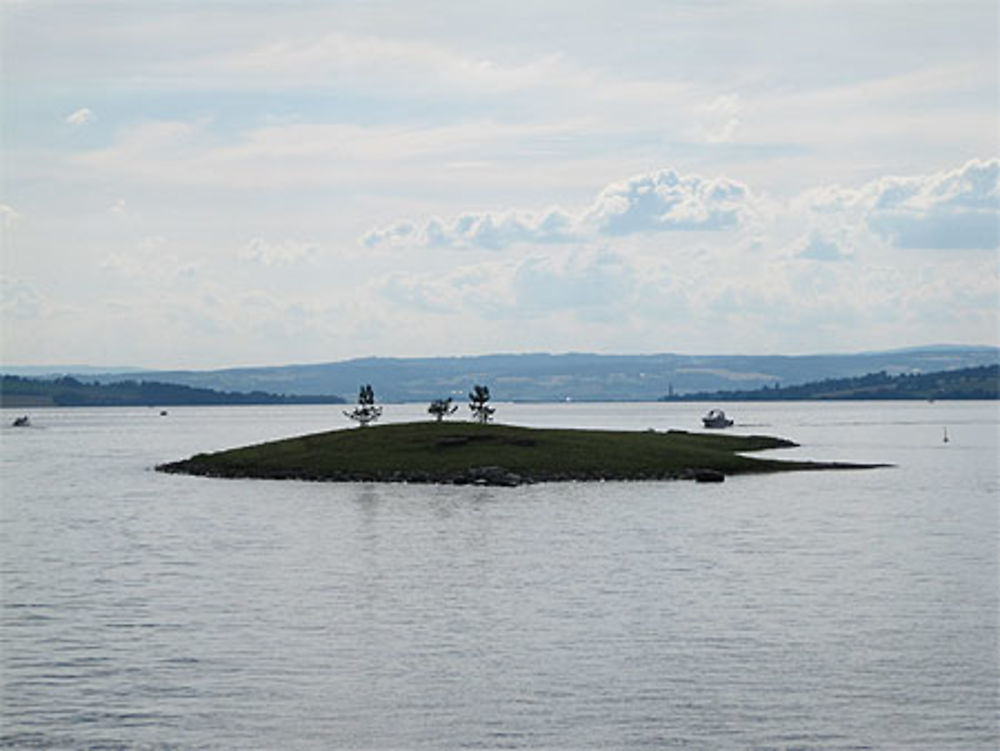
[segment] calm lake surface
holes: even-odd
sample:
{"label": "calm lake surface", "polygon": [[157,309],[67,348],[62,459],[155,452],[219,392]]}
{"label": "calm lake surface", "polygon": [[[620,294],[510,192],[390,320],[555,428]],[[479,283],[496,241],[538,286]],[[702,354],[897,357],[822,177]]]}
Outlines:
{"label": "calm lake surface", "polygon": [[[896,464],[887,469],[730,478],[724,483],[575,483],[493,488],[217,480],[156,474],[152,465],[206,451],[347,425],[338,407],[173,408],[164,418],[154,409],[34,409],[28,430],[7,427],[18,412],[3,411],[0,546],[2,596],[0,746],[15,748],[226,748],[253,749],[374,748],[997,749],[998,409],[995,403],[725,404],[739,431],[779,435],[803,444],[774,456]],[[697,429],[708,404],[497,405],[500,422],[537,426]],[[387,405],[383,420],[424,419],[426,405]]]}

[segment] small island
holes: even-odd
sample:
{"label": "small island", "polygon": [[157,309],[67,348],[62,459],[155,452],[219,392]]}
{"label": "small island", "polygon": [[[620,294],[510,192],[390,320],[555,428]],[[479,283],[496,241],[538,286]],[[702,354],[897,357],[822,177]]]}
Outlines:
{"label": "small island", "polygon": [[865,468],[886,466],[780,460],[744,456],[746,452],[797,446],[793,442],[774,437],[707,434],[678,431],[624,431],[530,428],[496,424],[413,422],[330,431],[192,457],[188,459],[156,466],[157,471],[225,478],[248,478],[348,482],[395,482],[470,485],[511,486],[540,482],[620,480],[675,480],[722,481],[727,475],[798,470]]}

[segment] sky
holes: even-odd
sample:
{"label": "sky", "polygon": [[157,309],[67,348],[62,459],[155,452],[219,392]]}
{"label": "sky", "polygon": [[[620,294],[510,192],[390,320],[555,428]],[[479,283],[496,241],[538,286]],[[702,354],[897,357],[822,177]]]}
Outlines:
{"label": "sky", "polygon": [[440,356],[502,352],[789,354],[859,351],[947,343],[997,345],[1000,286],[1000,121],[998,103],[998,7],[995,0],[516,0],[464,2],[421,0],[139,0],[76,2],[0,0],[2,306],[0,364],[29,365],[64,363],[192,369],[332,361],[365,356]]}

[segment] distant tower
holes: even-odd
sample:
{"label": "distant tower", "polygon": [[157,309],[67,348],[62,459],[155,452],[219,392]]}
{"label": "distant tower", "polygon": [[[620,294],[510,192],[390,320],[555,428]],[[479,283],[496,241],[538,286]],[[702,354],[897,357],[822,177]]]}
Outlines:
{"label": "distant tower", "polygon": [[673,399],[674,395],[674,388],[672,382],[668,384],[668,397]]}

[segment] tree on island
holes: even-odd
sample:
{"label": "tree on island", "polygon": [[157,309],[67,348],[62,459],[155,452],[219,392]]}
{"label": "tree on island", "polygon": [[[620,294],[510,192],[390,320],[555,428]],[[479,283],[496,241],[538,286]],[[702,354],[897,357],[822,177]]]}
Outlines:
{"label": "tree on island", "polygon": [[496,409],[486,404],[490,399],[490,393],[487,386],[478,384],[473,387],[473,391],[469,393],[469,407],[472,412],[474,419],[481,424],[487,424],[491,419]]}
{"label": "tree on island", "polygon": [[382,408],[375,405],[375,398],[373,389],[370,384],[365,384],[360,387],[358,399],[358,406],[351,412],[344,411],[344,415],[350,419],[357,421],[361,427],[365,427],[369,423],[379,419],[382,412]]}
{"label": "tree on island", "polygon": [[437,422],[441,422],[445,416],[452,414],[458,409],[458,406],[452,404],[452,400],[450,397],[446,399],[439,399],[432,401],[427,411],[436,417]]}

